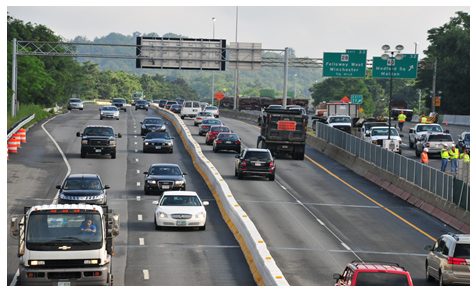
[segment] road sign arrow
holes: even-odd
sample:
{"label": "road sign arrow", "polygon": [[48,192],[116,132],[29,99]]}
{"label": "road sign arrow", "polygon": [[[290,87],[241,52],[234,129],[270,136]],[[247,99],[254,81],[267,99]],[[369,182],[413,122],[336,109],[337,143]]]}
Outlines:
{"label": "road sign arrow", "polygon": [[412,71],[410,70],[414,69],[414,66],[412,65],[410,66],[408,71]]}

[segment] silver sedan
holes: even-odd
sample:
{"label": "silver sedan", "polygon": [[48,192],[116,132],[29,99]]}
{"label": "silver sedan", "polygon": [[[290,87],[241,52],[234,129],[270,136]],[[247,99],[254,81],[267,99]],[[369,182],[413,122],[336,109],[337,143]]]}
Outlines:
{"label": "silver sedan", "polygon": [[119,110],[114,106],[103,106],[103,108],[99,110],[100,112],[100,120],[102,120],[104,118],[110,118],[119,120]]}

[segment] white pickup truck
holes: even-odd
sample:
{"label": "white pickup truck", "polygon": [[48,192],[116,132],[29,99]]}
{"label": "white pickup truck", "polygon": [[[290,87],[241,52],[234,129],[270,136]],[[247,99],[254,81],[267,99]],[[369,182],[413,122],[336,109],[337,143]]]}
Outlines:
{"label": "white pickup truck", "polygon": [[401,136],[394,127],[390,127],[391,131],[389,141],[388,138],[388,127],[384,126],[375,126],[365,133],[365,137],[364,140],[373,144],[375,144],[401,154],[403,153],[401,148],[402,142]]}
{"label": "white pickup truck", "polygon": [[409,129],[409,146],[410,148],[414,148],[415,144],[416,144],[418,139],[419,139],[425,134],[428,132],[432,132],[434,133],[438,132],[443,133],[449,133],[449,130],[443,131],[442,127],[438,124],[432,124],[422,123],[420,124],[416,124],[413,128]]}

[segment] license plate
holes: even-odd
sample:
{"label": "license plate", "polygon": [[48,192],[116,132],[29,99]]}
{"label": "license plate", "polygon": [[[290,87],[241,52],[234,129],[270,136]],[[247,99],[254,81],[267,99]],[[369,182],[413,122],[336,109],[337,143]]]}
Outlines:
{"label": "license plate", "polygon": [[231,144],[233,142],[229,141],[224,142],[227,144]]}
{"label": "license plate", "polygon": [[154,129],[152,129],[151,132],[156,132],[156,130]]}
{"label": "license plate", "polygon": [[186,225],[186,221],[177,221],[176,224],[178,226],[185,226]]}
{"label": "license plate", "polygon": [[161,149],[161,146],[157,146],[154,148],[158,149]]}
{"label": "license plate", "polygon": [[162,189],[169,189],[169,185],[162,185]]}
{"label": "license plate", "polygon": [[439,144],[436,146],[442,148],[444,146],[441,144]]}
{"label": "license plate", "polygon": [[101,151],[101,149],[95,149],[95,152],[100,153]]}
{"label": "license plate", "polygon": [[58,286],[70,286],[70,282],[58,282]]}
{"label": "license plate", "polygon": [[283,149],[287,149],[289,147],[287,145],[283,145],[282,147]]}
{"label": "license plate", "polygon": [[255,163],[255,166],[261,166],[261,163]]}

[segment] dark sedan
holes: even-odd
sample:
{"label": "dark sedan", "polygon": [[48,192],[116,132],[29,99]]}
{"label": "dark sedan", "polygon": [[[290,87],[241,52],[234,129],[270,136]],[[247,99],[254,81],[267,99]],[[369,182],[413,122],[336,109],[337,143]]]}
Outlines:
{"label": "dark sedan", "polygon": [[463,153],[465,149],[469,149],[468,150],[470,154],[470,132],[463,132],[459,137],[457,142],[457,146],[459,149],[460,153]]}
{"label": "dark sedan", "polygon": [[148,107],[148,102],[145,100],[138,100],[135,105],[135,110],[141,109],[145,109],[144,110],[148,111],[149,105]]}
{"label": "dark sedan", "polygon": [[223,125],[223,123],[218,119],[204,119],[199,128],[199,135],[206,135],[206,134],[209,130],[211,126],[218,125]]}
{"label": "dark sedan", "polygon": [[166,103],[164,108],[170,110],[170,108],[173,104],[174,105],[178,103],[175,101],[169,101]]}
{"label": "dark sedan", "polygon": [[170,111],[174,113],[179,114],[181,113],[182,105],[180,104],[175,104],[170,107]]}
{"label": "dark sedan", "polygon": [[235,176],[242,180],[245,175],[255,175],[264,176],[268,177],[270,181],[274,181],[275,177],[275,163],[271,153],[268,149],[246,148],[242,150],[241,154],[235,156],[237,159],[235,165]]}
{"label": "dark sedan", "polygon": [[216,153],[223,150],[231,150],[240,153],[241,149],[241,141],[237,134],[233,133],[219,133],[217,137],[214,139],[213,144],[213,151]]}
{"label": "dark sedan", "polygon": [[145,195],[149,195],[152,192],[157,192],[161,194],[165,191],[172,190],[179,190],[186,191],[186,181],[184,177],[187,173],[181,171],[180,167],[176,164],[154,164],[150,166],[148,171],[144,173],[144,191]]}
{"label": "dark sedan", "polygon": [[143,136],[150,132],[166,132],[166,128],[165,124],[169,124],[168,123],[163,121],[162,118],[156,117],[146,117],[143,122],[140,122],[141,126],[141,136]]}
{"label": "dark sedan", "polygon": [[154,151],[158,152],[162,152],[173,153],[173,143],[172,139],[174,139],[174,137],[170,137],[168,133],[164,132],[150,132],[144,137],[143,138],[143,152],[145,153]]}
{"label": "dark sedan", "polygon": [[169,100],[163,99],[159,101],[159,107],[164,108],[168,101]]}
{"label": "dark sedan", "polygon": [[64,181],[62,185],[58,185],[55,187],[61,191],[58,197],[58,204],[77,204],[81,203],[88,204],[93,204],[106,205],[107,203],[106,189],[110,189],[109,185],[103,185],[100,177],[96,174],[70,174]]}

